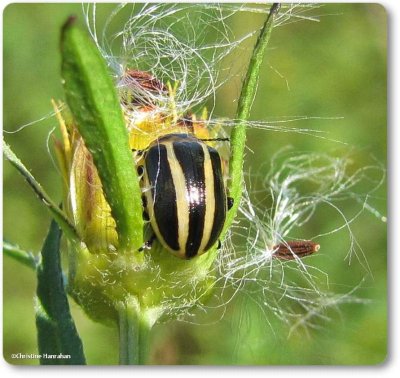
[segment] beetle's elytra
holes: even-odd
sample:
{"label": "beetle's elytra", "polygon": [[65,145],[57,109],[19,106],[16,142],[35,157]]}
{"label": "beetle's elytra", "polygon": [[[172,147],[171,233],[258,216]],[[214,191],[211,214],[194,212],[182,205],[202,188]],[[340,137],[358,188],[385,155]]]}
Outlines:
{"label": "beetle's elytra", "polygon": [[192,135],[175,133],[166,135],[153,142],[145,152],[144,159],[143,181],[145,198],[145,204],[152,228],[159,242],[168,250],[178,257],[188,259],[206,252],[217,242],[224,224],[228,207],[228,200],[224,183],[220,156],[217,151]]}

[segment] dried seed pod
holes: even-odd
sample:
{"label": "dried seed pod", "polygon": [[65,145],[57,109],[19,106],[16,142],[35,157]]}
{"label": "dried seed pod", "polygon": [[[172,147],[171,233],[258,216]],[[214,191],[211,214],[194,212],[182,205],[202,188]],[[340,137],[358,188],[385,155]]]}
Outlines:
{"label": "dried seed pod", "polygon": [[290,241],[283,243],[278,244],[273,247],[274,252],[273,256],[281,260],[292,260],[296,258],[296,257],[301,258],[316,253],[320,249],[320,245],[311,241],[305,240],[299,241]]}
{"label": "dried seed pod", "polygon": [[125,74],[126,77],[133,80],[141,87],[150,91],[163,92],[167,92],[167,89],[165,85],[151,74],[147,72],[133,69],[128,69]]}

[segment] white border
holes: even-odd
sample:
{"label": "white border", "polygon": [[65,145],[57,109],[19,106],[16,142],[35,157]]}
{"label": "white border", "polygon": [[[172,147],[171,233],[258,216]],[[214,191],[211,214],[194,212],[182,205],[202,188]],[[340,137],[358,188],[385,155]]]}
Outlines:
{"label": "white border", "polygon": [[[209,376],[229,375],[229,377],[251,373],[252,378],[269,376],[292,376],[309,378],[314,377],[321,378],[321,373],[325,374],[323,378],[340,376],[341,378],[350,377],[355,374],[362,374],[362,378],[393,377],[400,369],[400,352],[399,348],[400,336],[399,326],[400,314],[399,307],[400,297],[394,288],[400,288],[399,264],[400,260],[399,237],[400,233],[399,224],[400,210],[399,206],[400,186],[399,168],[400,164],[400,151],[399,140],[400,128],[399,103],[400,76],[398,68],[400,64],[399,54],[400,44],[400,9],[398,2],[394,0],[386,0],[379,2],[387,9],[388,19],[388,148],[389,188],[388,225],[389,233],[388,274],[389,278],[388,287],[389,318],[388,339],[388,358],[382,365],[373,367],[362,367],[308,366],[300,367],[290,366],[276,367],[272,366],[256,367],[208,367],[204,366],[192,367],[177,366],[171,367],[94,367],[65,367],[15,366],[7,364],[1,357],[0,368],[0,374],[16,376],[42,377],[43,373],[56,374],[60,377],[69,376],[74,372],[84,373],[94,377],[100,372],[107,374],[116,374],[120,377],[126,376],[135,377],[145,375],[180,378],[191,378]],[[376,1],[352,1],[352,3],[376,3]],[[35,3],[39,1],[15,1],[12,3]],[[2,12],[10,2],[1,2]],[[3,28],[3,21],[1,17],[0,25],[1,35]],[[334,3],[338,1],[322,1],[319,3]],[[3,50],[1,37],[0,42],[1,55]],[[50,3],[63,3],[60,1],[54,0]],[[0,290],[2,296],[2,278],[0,284]],[[244,2],[231,0],[222,2]],[[2,327],[0,327],[0,336],[2,336]],[[111,3],[115,1],[98,1]],[[167,2],[183,2],[181,1],[163,1]],[[2,76],[2,59],[1,61],[1,78]],[[68,1],[71,3],[80,1]],[[2,106],[0,112],[2,117]]]}

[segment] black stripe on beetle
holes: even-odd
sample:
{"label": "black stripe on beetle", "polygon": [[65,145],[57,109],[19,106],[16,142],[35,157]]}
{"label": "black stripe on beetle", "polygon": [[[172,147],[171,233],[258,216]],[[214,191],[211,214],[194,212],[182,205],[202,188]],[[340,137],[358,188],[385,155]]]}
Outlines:
{"label": "black stripe on beetle", "polygon": [[189,216],[189,229],[185,249],[185,256],[189,258],[194,256],[198,253],[203,236],[203,232],[205,220],[206,204],[204,166],[204,152],[201,144],[196,141],[190,142],[174,142],[173,145],[175,156],[180,165],[184,176],[187,201]]}
{"label": "black stripe on beetle", "polygon": [[208,249],[216,242],[219,236],[222,231],[223,226],[225,222],[227,206],[227,201],[222,174],[222,170],[220,157],[218,153],[214,148],[208,147],[209,152],[212,165],[212,169],[214,182],[214,190],[215,206],[214,213],[213,226],[209,241],[205,248]]}
{"label": "black stripe on beetle", "polygon": [[147,198],[147,208],[154,233],[162,245],[176,256],[187,259],[206,252],[217,242],[225,222],[228,203],[222,173],[221,160],[217,151],[200,140],[193,136],[185,134],[167,134],[151,144],[144,157],[145,162],[144,179],[144,192]]}
{"label": "black stripe on beetle", "polygon": [[178,220],[176,195],[173,180],[172,173],[167,156],[167,150],[164,145],[160,144],[150,148],[146,154],[145,161],[145,170],[151,189],[151,199],[147,198],[147,206],[151,205],[152,210],[149,214],[157,214],[149,219],[158,231],[154,230],[165,242],[172,250],[179,250],[178,235]]}

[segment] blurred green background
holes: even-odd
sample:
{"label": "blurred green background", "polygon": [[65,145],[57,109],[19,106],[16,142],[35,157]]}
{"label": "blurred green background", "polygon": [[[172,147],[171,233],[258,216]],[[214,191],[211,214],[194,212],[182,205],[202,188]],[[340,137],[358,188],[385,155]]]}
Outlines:
{"label": "blurred green background", "polygon": [[[346,145],[299,134],[249,130],[248,143],[254,153],[248,155],[245,169],[259,170],[279,149],[288,144],[300,151],[324,151],[337,155],[353,152],[355,168],[378,163],[386,166],[386,16],[384,8],[375,4],[328,4],[314,11],[320,16],[320,22],[297,22],[275,29],[264,65],[252,115],[253,119],[267,120],[271,117],[303,115],[325,117],[344,117],[336,120],[311,120],[291,126],[327,131],[329,139],[344,141]],[[228,307],[225,316],[220,320],[197,325],[177,322],[157,326],[153,332],[152,364],[261,364],[265,365],[306,364],[380,364],[386,359],[387,347],[386,250],[386,224],[365,210],[352,224],[352,228],[367,258],[373,277],[369,276],[357,261],[348,262],[345,257],[350,244],[345,230],[321,239],[321,252],[311,263],[327,272],[334,291],[347,292],[363,281],[356,295],[371,300],[366,304],[344,304],[336,311],[329,312],[330,321],[317,323],[317,329],[299,330],[288,337],[288,327],[239,295]],[[51,112],[50,98],[63,99],[59,72],[60,60],[58,43],[60,26],[70,14],[81,15],[81,6],[77,4],[11,4],[3,12],[4,79],[3,90],[4,128],[10,132],[25,124],[40,119]],[[36,353],[34,310],[35,277],[33,272],[8,258],[3,258],[4,357],[9,362],[11,353]],[[5,239],[17,243],[26,250],[37,252],[40,248],[50,222],[49,215],[17,173],[5,162],[3,182],[3,230]],[[55,200],[61,198],[60,180],[47,151],[46,140],[56,121],[50,117],[14,134],[5,134],[5,139]],[[89,364],[115,364],[118,359],[117,331],[89,321],[71,300],[73,311],[84,345]],[[235,78],[218,93],[215,114],[222,117],[233,117],[241,79]],[[305,238],[330,230],[337,225],[337,218],[318,216],[300,231]],[[386,215],[386,187],[384,183],[368,202],[382,215]],[[262,15],[243,15],[230,25],[236,31],[246,24],[261,25]],[[361,205],[348,203],[345,211],[353,215]],[[19,364],[37,364],[36,360],[13,360]],[[247,55],[241,55],[245,68]]]}

